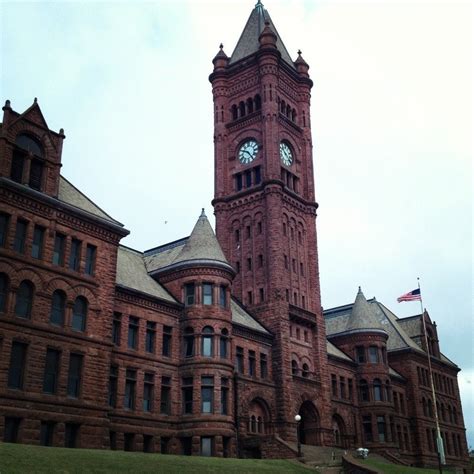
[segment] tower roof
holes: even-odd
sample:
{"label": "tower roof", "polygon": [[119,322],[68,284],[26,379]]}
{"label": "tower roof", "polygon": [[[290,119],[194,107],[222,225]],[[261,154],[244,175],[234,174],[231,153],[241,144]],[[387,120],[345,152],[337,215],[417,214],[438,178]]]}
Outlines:
{"label": "tower roof", "polygon": [[229,64],[232,64],[240,60],[257,52],[259,48],[259,37],[265,27],[265,22],[269,22],[269,27],[277,35],[276,44],[277,49],[281,54],[282,58],[290,67],[295,68],[294,64],[274,25],[268,12],[264,7],[262,3],[258,0],[258,1],[251,13],[249,18],[235,48],[230,59]]}
{"label": "tower roof", "polygon": [[371,304],[368,303],[360,287],[359,287],[354,304],[353,305],[352,310],[347,322],[346,331],[362,330],[379,329],[383,329],[378,319],[375,314],[374,309]]}
{"label": "tower roof", "polygon": [[210,260],[219,261],[228,264],[220,245],[203,209],[202,210],[201,214],[192,232],[182,250],[173,262],[173,264],[191,260]]}

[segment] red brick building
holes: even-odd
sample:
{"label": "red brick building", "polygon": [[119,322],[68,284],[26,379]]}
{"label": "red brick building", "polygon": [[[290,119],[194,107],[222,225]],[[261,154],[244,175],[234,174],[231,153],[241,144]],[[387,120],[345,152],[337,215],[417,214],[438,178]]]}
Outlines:
{"label": "red brick building", "polygon": [[[440,352],[435,323],[425,314],[438,403],[435,408],[429,386],[427,354],[421,315],[400,319],[376,299],[367,301],[360,289],[354,303],[321,312],[310,113],[311,80],[303,56],[291,59],[268,14],[259,1],[252,12],[231,58],[221,48],[213,61],[214,69],[210,77],[214,99],[215,147],[215,235],[203,211],[190,236],[140,253],[119,243],[129,232],[60,175],[64,133],[50,131],[37,102],[20,115],[6,101],[0,137],[0,440],[35,444],[223,456],[294,457],[297,428],[303,444],[348,447],[366,446],[415,465],[437,464],[434,415],[438,412],[448,464],[467,466],[467,447],[457,380],[458,367]],[[298,427],[293,417],[299,413],[302,419]]]}

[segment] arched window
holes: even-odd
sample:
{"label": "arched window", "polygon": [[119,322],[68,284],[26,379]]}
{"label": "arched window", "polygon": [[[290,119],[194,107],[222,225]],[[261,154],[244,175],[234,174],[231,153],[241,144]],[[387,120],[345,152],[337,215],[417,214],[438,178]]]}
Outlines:
{"label": "arched window", "polygon": [[286,108],[286,104],[284,100],[283,99],[280,103],[280,111],[283,115],[285,112]]}
{"label": "arched window", "polygon": [[193,357],[194,355],[194,332],[192,328],[189,327],[185,329],[184,336],[184,356],[187,357]]}
{"label": "arched window", "polygon": [[262,434],[264,432],[263,419],[261,416],[258,416],[257,419],[257,430],[259,434]]}
{"label": "arched window", "polygon": [[80,296],[75,299],[73,308],[72,325],[72,329],[80,332],[84,332],[86,327],[86,322],[88,305],[87,301],[84,297]]}
{"label": "arched window", "polygon": [[242,100],[239,104],[239,117],[244,117],[245,115],[245,104]]}
{"label": "arched window", "polygon": [[367,381],[362,379],[359,384],[360,393],[361,401],[368,402],[366,401],[370,401],[369,391]]}
{"label": "arched window", "polygon": [[250,432],[255,433],[257,432],[257,419],[255,415],[252,415],[250,419]]}
{"label": "arched window", "polygon": [[232,120],[237,120],[238,116],[238,110],[236,105],[234,103],[231,108]]}
{"label": "arched window", "polygon": [[388,380],[386,380],[385,387],[385,399],[389,402],[393,401],[392,400],[392,397],[390,381]]}
{"label": "arched window", "polygon": [[51,324],[60,326],[64,326],[65,314],[66,300],[66,296],[64,292],[60,290],[55,290],[52,296],[52,302],[50,316],[50,320]]}
{"label": "arched window", "polygon": [[33,296],[34,288],[32,283],[25,280],[20,285],[17,292],[16,299],[15,309],[14,311],[17,316],[24,318],[31,319],[31,313],[33,300]]}
{"label": "arched window", "polygon": [[6,312],[6,305],[8,290],[8,278],[6,274],[2,273],[0,273],[0,312]]}
{"label": "arched window", "polygon": [[292,375],[297,375],[298,373],[298,363],[294,360],[292,360],[291,365],[292,371]]}
{"label": "arched window", "polygon": [[424,416],[427,416],[427,403],[425,398],[423,397],[422,399],[423,413]]}
{"label": "arched window", "polygon": [[246,103],[247,107],[247,113],[249,113],[249,114],[253,112],[253,100],[250,98],[248,98]]}
{"label": "arched window", "polygon": [[259,94],[257,94],[254,99],[255,101],[255,108],[257,111],[261,109],[261,98]]}
{"label": "arched window", "polygon": [[296,111],[297,110],[293,109],[292,110],[291,118],[293,122],[296,122]]}
{"label": "arched window", "polygon": [[213,355],[213,337],[214,331],[212,327],[208,326],[207,326],[203,328],[202,333],[201,355],[205,357],[212,357]]}
{"label": "arched window", "polygon": [[304,378],[308,378],[309,376],[309,368],[308,364],[304,363],[303,362],[302,371],[302,375]]}
{"label": "arched window", "polygon": [[290,105],[287,105],[286,110],[286,116],[289,118],[291,118],[291,109]]}
{"label": "arched window", "polygon": [[374,379],[373,385],[374,391],[374,400],[377,401],[383,401],[382,386],[380,379]]}
{"label": "arched window", "polygon": [[223,358],[227,358],[228,356],[228,331],[225,327],[221,332],[220,341],[220,357]]}
{"label": "arched window", "polygon": [[30,166],[29,186],[34,189],[40,190],[41,188],[44,164],[43,157],[43,149],[41,143],[29,135],[21,134],[16,139],[15,143],[18,148],[14,150],[12,162],[11,177],[14,181],[22,182],[24,163],[25,157],[31,153],[33,155]]}

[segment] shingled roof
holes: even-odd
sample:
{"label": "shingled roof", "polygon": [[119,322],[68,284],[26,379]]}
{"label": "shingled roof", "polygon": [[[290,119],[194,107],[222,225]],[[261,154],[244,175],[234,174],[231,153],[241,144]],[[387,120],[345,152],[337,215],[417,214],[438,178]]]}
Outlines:
{"label": "shingled roof", "polygon": [[60,175],[58,199],[81,210],[117,225],[124,226],[105,212],[84,194],[80,191],[71,183],[67,179]]}
{"label": "shingled roof", "polygon": [[359,287],[354,304],[353,304],[350,316],[347,321],[346,331],[376,329],[385,331],[385,329],[381,326],[380,321],[376,318],[373,307],[367,301],[360,287]]}
{"label": "shingled roof", "polygon": [[278,50],[281,54],[282,58],[290,67],[295,68],[294,64],[274,25],[268,12],[261,3],[260,0],[258,1],[255,7],[252,11],[243,31],[233,52],[230,59],[229,64],[232,64],[257,52],[259,48],[259,41],[258,39],[265,26],[265,22],[268,21],[271,29],[277,36],[276,45]]}

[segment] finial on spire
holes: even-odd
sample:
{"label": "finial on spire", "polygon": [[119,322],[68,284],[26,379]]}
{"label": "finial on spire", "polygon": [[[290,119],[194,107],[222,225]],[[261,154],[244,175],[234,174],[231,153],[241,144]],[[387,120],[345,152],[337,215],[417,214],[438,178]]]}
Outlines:
{"label": "finial on spire", "polygon": [[221,51],[222,50],[223,50],[224,45],[222,44],[224,43],[220,43],[219,47]]}
{"label": "finial on spire", "polygon": [[200,218],[205,217],[207,217],[205,213],[205,208],[202,208],[202,212],[201,213]]}
{"label": "finial on spire", "polygon": [[298,50],[297,53],[300,57],[302,53],[302,52],[299,48]]}
{"label": "finial on spire", "polygon": [[34,102],[36,105],[37,101],[37,97],[34,98]]}
{"label": "finial on spire", "polygon": [[11,105],[10,99],[9,101],[8,98],[5,102],[5,106],[3,106],[9,108]]}

